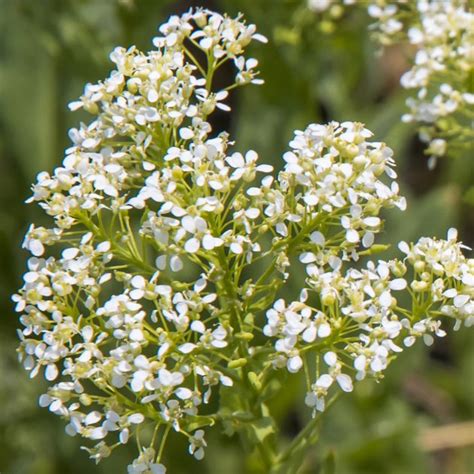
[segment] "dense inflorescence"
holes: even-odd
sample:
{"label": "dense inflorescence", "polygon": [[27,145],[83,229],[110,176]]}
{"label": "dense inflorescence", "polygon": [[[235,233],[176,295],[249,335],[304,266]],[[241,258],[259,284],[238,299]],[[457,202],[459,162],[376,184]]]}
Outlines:
{"label": "dense inflorescence", "polygon": [[[110,57],[117,67],[104,82],[87,86],[80,100],[71,104],[72,109],[85,108],[95,120],[70,131],[72,143],[63,162],[52,174],[40,173],[30,202],[37,202],[54,222],[53,228],[30,226],[23,245],[31,254],[21,290],[13,297],[21,322],[19,357],[33,378],[41,371],[51,385],[39,404],[67,420],[66,433],[93,441],[86,449],[97,462],[134,437],[139,440],[139,456],[128,466],[128,473],[164,473],[163,452],[171,430],[189,439],[189,453],[202,460],[206,445],[204,428],[221,422],[229,432],[250,430],[265,415],[265,388],[283,369],[295,374],[304,368],[307,382],[306,404],[321,412],[334,382],[344,391],[352,391],[354,381],[369,376],[380,378],[390,361],[419,337],[431,344],[433,335],[443,336],[442,317],[470,325],[474,322],[474,261],[465,257],[452,229],[447,240],[422,239],[415,244],[400,243],[403,260],[370,261],[359,269],[355,262],[386,248],[375,243],[375,236],[384,229],[380,213],[384,208],[406,209],[405,199],[399,195],[391,148],[371,140],[372,133],[359,123],[310,124],[305,131],[296,131],[282,169],[275,177],[271,165],[259,164],[257,152],[231,152],[228,134],[213,135],[208,118],[216,109],[231,110],[224,102],[230,89],[249,83],[259,84],[256,59],[243,57],[250,40],[266,41],[251,24],[197,8],[162,25],[153,50],[145,54],[134,48],[116,48]],[[235,64],[235,81],[222,90],[213,90],[214,72],[228,60]],[[296,300],[286,303],[280,290],[304,268],[307,280]]]}
{"label": "dense inflorescence", "polygon": [[[413,92],[406,102],[409,112],[403,115],[402,119],[406,122],[418,124],[420,139],[427,144],[426,152],[430,157],[429,166],[434,167],[439,157],[443,156],[450,150],[454,152],[470,146],[473,136],[472,128],[474,95],[472,87],[474,56],[474,14],[469,8],[469,2],[462,0],[424,0],[395,2],[388,0],[375,0],[363,5],[374,22],[371,26],[374,38],[382,45],[408,43],[415,52],[411,69],[405,72],[400,81],[403,88]],[[308,0],[308,7],[315,12],[320,13],[350,5],[362,6],[362,4],[346,0],[334,3],[323,0]],[[339,9],[337,15],[341,15]]]}

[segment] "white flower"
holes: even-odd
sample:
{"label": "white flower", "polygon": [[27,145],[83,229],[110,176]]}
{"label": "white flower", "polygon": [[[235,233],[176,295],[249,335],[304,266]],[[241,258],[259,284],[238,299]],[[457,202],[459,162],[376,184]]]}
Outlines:
{"label": "white flower", "polygon": [[205,434],[203,430],[197,430],[190,439],[189,452],[192,455],[198,460],[202,460],[205,454],[204,449],[208,445],[204,439],[204,434]]}

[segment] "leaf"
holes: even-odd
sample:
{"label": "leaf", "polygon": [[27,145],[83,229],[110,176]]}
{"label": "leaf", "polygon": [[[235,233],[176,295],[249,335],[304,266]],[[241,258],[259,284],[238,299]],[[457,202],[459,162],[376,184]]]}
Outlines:
{"label": "leaf", "polygon": [[254,438],[254,442],[258,443],[262,443],[266,438],[275,432],[275,429],[272,417],[264,417],[259,419],[255,422],[250,425],[249,428]]}
{"label": "leaf", "polygon": [[213,417],[209,416],[194,416],[191,421],[186,427],[188,431],[192,432],[200,428],[207,426],[212,426],[215,424],[215,420]]}

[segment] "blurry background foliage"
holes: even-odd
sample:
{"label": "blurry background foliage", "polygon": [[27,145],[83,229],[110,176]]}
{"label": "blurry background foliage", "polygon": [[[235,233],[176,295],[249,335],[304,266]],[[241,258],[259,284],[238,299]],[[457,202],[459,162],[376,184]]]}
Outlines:
{"label": "blurry background foliage", "polygon": [[[111,68],[107,55],[116,45],[134,45],[149,50],[157,26],[171,13],[181,13],[198,2],[159,0],[0,0],[0,302],[2,313],[0,320],[0,473],[5,474],[63,474],[124,472],[133,446],[117,450],[112,457],[96,467],[79,448],[79,441],[64,434],[64,423],[37,405],[37,397],[45,389],[40,378],[30,382],[16,361],[16,320],[9,297],[19,285],[26,258],[19,245],[29,222],[40,220],[38,209],[23,204],[37,172],[57,167],[68,144],[67,129],[88,117],[68,112],[67,103],[81,95],[84,84],[103,79]],[[403,191],[409,200],[409,209],[402,216],[390,211],[384,239],[388,242],[414,239],[421,235],[444,237],[448,227],[457,226],[465,243],[474,245],[474,162],[471,152],[453,159],[442,159],[434,172],[427,169],[423,149],[412,126],[400,123],[406,97],[398,85],[399,76],[408,66],[410,51],[394,46],[380,54],[370,39],[364,9],[352,9],[334,23],[305,9],[303,0],[203,0],[198,4],[234,15],[240,12],[271,40],[269,45],[258,45],[252,53],[259,59],[266,84],[262,87],[249,87],[233,96],[231,118],[219,119],[213,124],[216,130],[229,129],[240,150],[252,148],[278,168],[280,157],[295,129],[301,129],[311,122],[355,120],[365,122],[380,141],[385,141],[395,150]],[[418,440],[430,427],[474,420],[474,332],[465,330],[438,341],[429,351],[419,345],[402,356],[391,368],[383,384],[364,381],[354,393],[341,399],[325,418],[320,435],[321,443],[313,449],[302,472],[349,474],[466,474],[474,472],[474,451],[456,440],[457,429],[449,439],[460,447],[427,452]],[[210,430],[206,458],[200,463],[185,455],[186,446],[170,445],[165,458],[171,474],[191,473],[238,474],[251,471],[251,464],[240,456],[236,439],[223,438]],[[289,439],[295,435],[309,414],[302,402],[304,388],[294,375],[292,381],[282,379],[283,389],[271,404]]]}

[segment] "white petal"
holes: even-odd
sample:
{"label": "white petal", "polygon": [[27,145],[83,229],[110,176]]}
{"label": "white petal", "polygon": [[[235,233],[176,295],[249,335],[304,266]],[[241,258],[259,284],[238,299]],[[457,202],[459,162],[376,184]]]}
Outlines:
{"label": "white petal", "polygon": [[119,439],[122,444],[126,444],[128,442],[129,436],[129,430],[126,428],[120,432]]}
{"label": "white petal", "polygon": [[143,333],[141,329],[136,328],[131,331],[129,336],[132,341],[139,342],[144,340],[145,338]]}
{"label": "white petal", "polygon": [[328,351],[324,356],[324,360],[328,366],[334,366],[336,365],[338,361],[336,353],[332,352],[334,351]]}
{"label": "white petal", "polygon": [[324,235],[320,232],[318,231],[314,231],[316,232],[311,233],[310,237],[311,241],[317,245],[323,246],[325,243],[325,239]]}
{"label": "white petal", "polygon": [[135,275],[131,280],[131,284],[134,288],[141,289],[145,288],[146,284],[146,281],[143,276],[139,275]]}
{"label": "white petal", "polygon": [[300,262],[306,264],[316,261],[316,255],[310,252],[305,252],[301,254],[299,258]]}
{"label": "white petal", "polygon": [[386,308],[390,307],[392,303],[392,299],[391,295],[389,291],[385,291],[380,295],[379,300],[379,302],[382,307]]}
{"label": "white petal", "polygon": [[65,249],[62,253],[62,258],[66,260],[70,260],[75,258],[78,254],[79,253],[79,249],[75,248],[67,248],[69,249]]}
{"label": "white petal", "polygon": [[337,383],[338,383],[342,390],[346,392],[350,392],[353,391],[353,384],[352,380],[350,376],[346,374],[339,374],[336,378]]}
{"label": "white petal", "polygon": [[450,228],[448,231],[447,236],[447,240],[457,240],[458,234],[458,233],[457,229],[453,228]]}
{"label": "white petal", "polygon": [[183,267],[183,263],[179,256],[172,256],[170,259],[170,267],[173,272],[177,272],[181,270]]}
{"label": "white petal", "polygon": [[366,367],[367,359],[365,355],[359,355],[354,361],[354,368],[359,371],[364,371]]}
{"label": "white petal", "polygon": [[203,248],[207,250],[211,250],[214,249],[215,245],[214,238],[212,235],[208,234],[205,234],[202,241]]}
{"label": "white petal", "polygon": [[294,373],[298,372],[301,368],[303,364],[301,357],[297,356],[288,359],[287,366],[289,372]]}
{"label": "white petal", "polygon": [[187,252],[191,253],[195,253],[199,250],[200,246],[200,241],[196,238],[190,238],[185,244],[184,248]]}
{"label": "white petal", "polygon": [[357,243],[360,239],[359,235],[357,231],[353,229],[349,229],[346,233],[346,240],[351,243]]}
{"label": "white petal", "polygon": [[191,343],[185,343],[180,346],[179,346],[178,350],[182,353],[187,354],[191,353],[197,346],[195,344]]}
{"label": "white petal", "polygon": [[135,413],[127,417],[129,423],[135,424],[139,424],[143,422],[145,419],[144,415],[140,413]]}
{"label": "white petal", "polygon": [[333,381],[333,378],[328,374],[324,374],[320,376],[316,382],[316,386],[323,388],[328,388],[332,385]]}
{"label": "white petal", "polygon": [[48,364],[45,371],[45,377],[48,381],[52,381],[56,379],[58,375],[58,369],[56,365],[54,364]]}
{"label": "white petal", "polygon": [[380,223],[380,218],[376,217],[368,217],[363,220],[364,224],[370,227],[377,227]]}
{"label": "white petal", "polygon": [[373,244],[375,240],[375,237],[373,233],[371,232],[366,232],[363,237],[362,241],[362,245],[366,248],[370,248]]}
{"label": "white petal", "polygon": [[157,257],[155,261],[155,263],[156,267],[160,270],[164,270],[166,267],[167,257],[166,255],[162,255],[158,257]]}
{"label": "white petal", "polygon": [[410,248],[408,244],[406,242],[402,241],[400,243],[399,241],[398,247],[403,253],[408,254],[410,253]]}
{"label": "white petal", "polygon": [[312,325],[305,330],[302,335],[302,339],[306,342],[309,343],[313,342],[316,338],[317,331],[315,326]]}
{"label": "white petal", "polygon": [[35,256],[39,257],[39,256],[43,255],[44,251],[44,247],[41,241],[37,240],[38,239],[34,239],[29,242],[28,247],[29,251]]}
{"label": "white petal", "polygon": [[91,433],[88,437],[89,439],[96,440],[105,438],[107,435],[107,431],[102,427],[98,428],[93,429]]}
{"label": "white petal", "polygon": [[233,253],[238,255],[243,253],[243,248],[239,243],[235,242],[234,242],[230,245],[230,249]]}
{"label": "white petal", "polygon": [[192,330],[202,334],[203,333],[204,333],[206,329],[204,324],[200,321],[198,320],[196,320],[192,322],[190,327],[191,329]]}
{"label": "white petal", "polygon": [[323,323],[319,325],[318,330],[318,337],[323,338],[328,337],[331,333],[331,328],[329,324],[327,323]]}
{"label": "white petal", "polygon": [[194,137],[194,132],[189,128],[181,128],[179,132],[180,137],[185,140],[189,140]]}
{"label": "white petal", "polygon": [[393,290],[397,291],[405,289],[407,287],[407,283],[405,279],[401,278],[397,278],[397,279],[392,280],[389,285],[390,289]]}
{"label": "white petal", "polygon": [[189,389],[184,387],[179,387],[175,392],[177,397],[183,400],[185,400],[189,399],[193,396],[193,392]]}
{"label": "white petal", "polygon": [[448,298],[454,298],[457,294],[457,290],[455,288],[451,288],[447,290],[443,293],[443,297],[444,296]]}
{"label": "white petal", "polygon": [[243,168],[245,165],[245,161],[243,157],[240,153],[235,153],[228,157],[227,156],[226,161],[231,167],[236,168]]}
{"label": "white petal", "polygon": [[467,304],[469,300],[470,299],[468,295],[461,294],[456,296],[453,301],[454,305],[456,308],[460,308]]}
{"label": "white petal", "polygon": [[91,412],[85,417],[84,422],[85,425],[89,425],[94,424],[100,421],[102,417],[101,413],[97,411],[92,411],[94,412]]}

